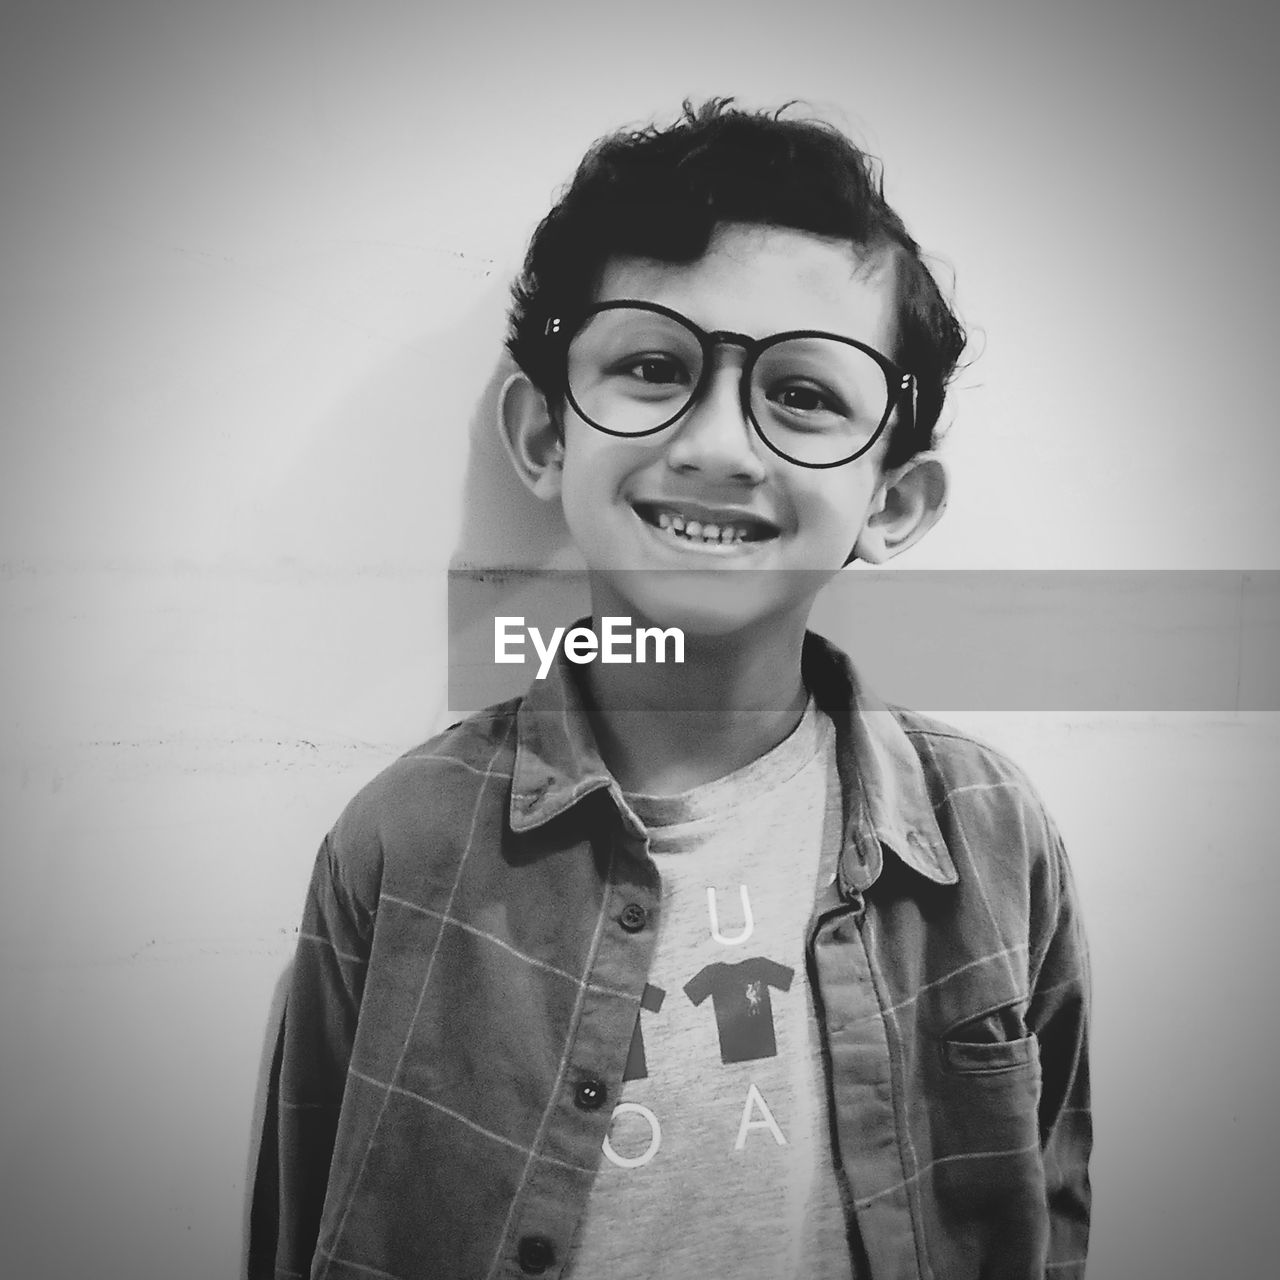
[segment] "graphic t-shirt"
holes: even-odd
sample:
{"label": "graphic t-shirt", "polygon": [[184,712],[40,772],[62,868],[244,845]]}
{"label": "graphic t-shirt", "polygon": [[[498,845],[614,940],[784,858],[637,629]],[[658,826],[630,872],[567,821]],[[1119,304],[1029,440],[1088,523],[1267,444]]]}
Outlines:
{"label": "graphic t-shirt", "polygon": [[567,1274],[578,1280],[851,1280],[854,1276],[827,1112],[825,1070],[805,962],[805,944],[820,876],[832,876],[840,832],[840,798],[831,721],[810,702],[797,729],[777,747],[741,770],[678,797],[625,797],[650,834],[650,850],[663,880],[654,963],[631,1042],[621,1097],[615,1103],[601,1164]]}
{"label": "graphic t-shirt", "polygon": [[684,988],[685,994],[696,1007],[709,995],[713,998],[722,1062],[727,1063],[776,1057],[777,1047],[769,985],[785,991],[790,989],[793,973],[791,969],[763,957],[755,957],[733,965],[715,963],[705,966]]}

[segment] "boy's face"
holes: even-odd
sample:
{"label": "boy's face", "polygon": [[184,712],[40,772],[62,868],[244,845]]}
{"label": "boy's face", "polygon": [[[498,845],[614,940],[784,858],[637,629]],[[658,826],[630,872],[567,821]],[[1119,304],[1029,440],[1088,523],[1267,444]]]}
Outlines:
{"label": "boy's face", "polygon": [[[870,450],[846,464],[823,469],[800,466],[771,452],[744,417],[738,392],[744,354],[738,346],[722,345],[701,397],[670,427],[643,437],[614,437],[595,429],[566,404],[563,415],[563,454],[547,441],[547,469],[537,477],[544,497],[558,491],[570,532],[589,569],[596,614],[618,614],[700,634],[738,632],[766,618],[790,615],[803,622],[820,587],[847,562],[855,546],[866,559],[881,560],[901,549],[891,528],[886,546],[874,526],[892,521],[899,502],[881,466],[892,422]],[[727,224],[718,229],[703,257],[691,265],[632,258],[612,259],[602,273],[596,301],[635,299],[672,308],[708,332],[731,331],[759,338],[787,330],[813,329],[850,337],[891,356],[895,337],[895,288],[889,261],[864,263],[850,245],[787,229]],[[705,540],[707,524],[722,528],[716,541]],[[696,521],[702,528],[690,537],[687,525]]]}

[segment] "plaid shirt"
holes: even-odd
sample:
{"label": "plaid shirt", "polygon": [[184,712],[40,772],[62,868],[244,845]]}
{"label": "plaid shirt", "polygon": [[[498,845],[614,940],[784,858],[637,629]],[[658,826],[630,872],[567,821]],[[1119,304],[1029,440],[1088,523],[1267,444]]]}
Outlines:
{"label": "plaid shirt", "polygon": [[[252,1217],[250,1276],[351,1280],[455,1280],[561,1274],[591,1189],[645,987],[660,900],[658,874],[595,746],[577,687],[563,661],[526,696],[471,717],[395,762],[353,800],[323,844],[315,865],[271,1081]],[[948,727],[874,701],[839,650],[810,634],[802,657],[805,682],[836,727],[845,834],[836,880],[817,901],[806,956],[828,1054],[831,1114],[838,1158],[852,1197],[858,1273],[873,1280],[1062,1280],[1083,1275],[1089,1216],[1088,960],[1061,839],[1020,772],[999,755]]]}

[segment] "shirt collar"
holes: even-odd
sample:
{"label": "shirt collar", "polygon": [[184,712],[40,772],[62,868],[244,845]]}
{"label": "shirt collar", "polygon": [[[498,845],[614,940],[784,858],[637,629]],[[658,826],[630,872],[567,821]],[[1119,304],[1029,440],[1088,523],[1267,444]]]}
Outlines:
{"label": "shirt collar", "polygon": [[534,680],[521,702],[516,719],[516,747],[509,811],[510,827],[515,833],[527,832],[550,821],[593,792],[608,789],[625,823],[641,838],[645,834],[623,800],[619,787],[600,757],[581,690],[561,650],[543,679]]}
{"label": "shirt collar", "polygon": [[843,891],[864,891],[878,878],[882,868],[882,848],[889,850],[908,867],[936,884],[955,884],[959,876],[939,828],[920,759],[893,711],[862,683],[847,655],[822,637],[812,632],[806,634],[801,665],[806,685],[835,725],[837,762],[844,803],[844,843],[838,872]]}
{"label": "shirt collar", "polygon": [[[807,633],[802,656],[803,676],[819,707],[832,719],[836,730],[837,765],[844,798],[844,841],[838,875],[843,893],[863,892],[880,876],[883,846],[906,865],[935,884],[953,884],[959,879],[934,814],[920,760],[892,711],[862,684],[846,655],[819,635]],[[517,737],[509,816],[512,831],[525,833],[552,820],[592,793],[607,789],[624,826],[641,839],[645,834],[600,757],[579,686],[562,652],[543,680],[534,680],[517,713]]]}

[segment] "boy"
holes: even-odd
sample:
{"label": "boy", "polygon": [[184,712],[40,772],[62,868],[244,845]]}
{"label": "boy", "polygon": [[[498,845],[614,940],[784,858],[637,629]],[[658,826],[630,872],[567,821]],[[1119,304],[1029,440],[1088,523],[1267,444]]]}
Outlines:
{"label": "boy", "polygon": [[320,849],[275,1063],[255,1206],[251,1269],[264,1276],[441,1278],[545,1276],[789,1280],[1082,1276],[1088,1225],[1087,962],[1062,844],[1021,775],[1003,758],[949,728],[877,702],[838,650],[805,629],[816,590],[852,558],[879,564],[916,542],[942,513],[947,481],[930,441],[964,337],[863,155],[833,128],[709,102],[667,127],[599,142],[534,237],[515,296],[509,346],[520,368],[502,390],[501,425],[514,467],[534,494],[559,504],[588,569],[594,628],[610,617],[684,632],[684,663],[557,665],[522,698],[472,717],[394,763],[350,804]]}

